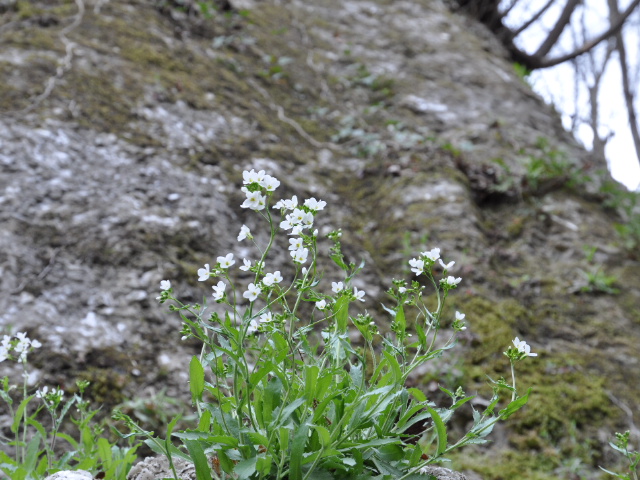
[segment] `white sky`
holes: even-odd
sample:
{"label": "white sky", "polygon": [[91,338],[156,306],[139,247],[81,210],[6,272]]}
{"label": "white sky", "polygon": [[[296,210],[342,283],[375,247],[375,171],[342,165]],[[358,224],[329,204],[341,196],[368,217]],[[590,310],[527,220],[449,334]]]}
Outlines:
{"label": "white sky", "polygon": [[[640,186],[640,167],[633,144],[629,127],[626,107],[623,99],[619,65],[616,56],[609,63],[603,77],[599,100],[601,136],[614,133],[607,145],[606,155],[612,176],[631,190],[638,190]],[[574,71],[572,65],[567,64],[536,71],[529,78],[532,88],[548,102],[553,104],[562,115],[565,128],[570,129],[572,116],[576,114],[586,118],[589,114],[587,91],[584,85],[575,92]],[[552,26],[566,2],[562,0],[555,3],[538,22],[517,37],[518,45],[530,53],[536,50],[548,29]],[[586,6],[585,23],[590,38],[594,37],[607,27],[607,9],[605,0],[583,0]],[[639,54],[640,32],[637,21],[640,16],[637,12],[632,15],[633,24],[629,25],[624,32],[626,41],[628,62],[637,69],[640,62]],[[519,25],[545,4],[547,0],[521,0],[507,17],[507,25]],[[593,136],[592,131],[586,124],[577,130],[577,137],[587,148],[591,148]],[[553,49],[551,54],[570,51],[573,43],[570,33],[566,30],[560,40],[560,46]],[[636,92],[636,108],[640,112],[640,95],[639,86],[635,86]],[[620,0],[621,12],[631,0]],[[575,11],[572,20],[579,20],[579,11]],[[602,48],[596,54],[603,52]]]}

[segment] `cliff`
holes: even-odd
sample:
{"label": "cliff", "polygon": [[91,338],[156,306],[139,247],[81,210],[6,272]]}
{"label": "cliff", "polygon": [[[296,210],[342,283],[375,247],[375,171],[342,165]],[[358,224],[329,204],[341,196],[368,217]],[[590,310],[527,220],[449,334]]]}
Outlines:
{"label": "cliff", "polygon": [[516,335],[526,339],[540,356],[524,365],[519,382],[534,387],[529,405],[495,433],[489,448],[466,450],[453,458],[453,468],[487,479],[601,478],[597,465],[613,465],[607,443],[614,431],[633,428],[632,412],[640,412],[640,272],[634,236],[620,236],[615,226],[629,220],[619,209],[632,200],[611,183],[603,162],[582,150],[562,128],[559,117],[517,76],[496,39],[478,23],[450,12],[442,1],[241,0],[204,13],[194,2],[101,0],[20,0],[2,3],[0,38],[0,326],[26,332],[44,344],[33,360],[39,382],[70,387],[77,376],[92,380],[92,397],[108,409],[119,403],[157,425],[175,406],[150,407],[164,398],[187,400],[186,366],[197,345],[180,343],[180,320],[156,303],[159,281],[170,277],[176,290],[196,301],[211,292],[197,281],[196,269],[231,251],[243,256],[236,237],[241,224],[250,221],[239,193],[243,169],[264,169],[282,182],[281,195],[315,196],[328,202],[327,214],[320,222],[321,234],[341,226],[347,256],[368,262],[360,282],[368,294],[367,310],[386,319],[380,306],[390,279],[409,275],[408,260],[422,249],[440,247],[446,259],[457,260],[455,274],[464,278],[451,307],[465,312],[469,327],[454,356],[415,380],[436,399],[438,384],[478,393],[479,401],[491,395],[485,379],[509,375],[503,351]]}

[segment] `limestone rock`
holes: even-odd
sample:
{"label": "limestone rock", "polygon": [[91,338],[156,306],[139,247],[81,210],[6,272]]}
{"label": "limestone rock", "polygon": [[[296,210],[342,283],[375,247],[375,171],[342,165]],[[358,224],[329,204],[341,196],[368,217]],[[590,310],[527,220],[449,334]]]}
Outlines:
{"label": "limestone rock", "polygon": [[[173,473],[170,467],[168,459],[163,456],[157,456],[147,458],[132,467],[127,477],[128,480],[158,480],[166,478],[173,478]],[[196,480],[196,471],[194,465],[180,458],[174,457],[173,460],[174,467],[178,476],[179,480]]]}
{"label": "limestone rock", "polygon": [[446,468],[435,466],[426,466],[421,472],[435,476],[439,480],[467,480],[465,476],[462,474]]}
{"label": "limestone rock", "polygon": [[75,471],[60,471],[56,473],[45,478],[45,480],[78,480],[93,479],[94,477],[90,472],[82,470]]}

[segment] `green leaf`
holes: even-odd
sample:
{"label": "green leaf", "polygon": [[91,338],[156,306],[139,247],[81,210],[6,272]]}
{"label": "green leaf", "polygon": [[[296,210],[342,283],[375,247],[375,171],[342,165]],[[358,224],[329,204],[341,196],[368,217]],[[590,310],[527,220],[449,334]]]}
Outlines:
{"label": "green leaf", "polygon": [[460,407],[461,406],[476,397],[474,396],[468,396],[470,397],[466,397],[459,400],[451,407],[451,410],[454,410]]}
{"label": "green leaf", "polygon": [[308,439],[309,427],[308,422],[300,425],[295,434],[292,441],[289,476],[289,480],[302,480],[302,462],[306,444]]}
{"label": "green leaf", "polygon": [[403,305],[397,306],[395,318],[399,328],[401,332],[407,332],[406,331],[406,322]]}
{"label": "green leaf", "polygon": [[366,450],[373,447],[396,444],[400,444],[402,439],[390,437],[388,438],[377,438],[369,440],[364,440],[361,442],[343,442],[343,448],[338,449],[341,451],[348,451],[352,449],[362,450]]}
{"label": "green leaf", "polygon": [[17,433],[21,422],[23,419],[24,411],[31,399],[34,398],[34,394],[25,398],[20,404],[16,410],[13,422],[11,428],[11,432],[15,434]]}
{"label": "green leaf", "polygon": [[416,322],[414,326],[415,326],[415,329],[418,336],[420,346],[423,350],[427,350],[428,349],[427,342],[427,338],[424,329],[421,324],[420,322]]}
{"label": "green leaf", "polygon": [[202,401],[202,396],[204,389],[204,370],[202,364],[197,356],[193,356],[190,363],[189,378],[190,376],[190,387],[192,398],[192,402],[195,403],[198,401]]}
{"label": "green leaf", "polygon": [[24,466],[29,473],[35,470],[38,456],[40,452],[39,449],[41,439],[44,441],[38,433],[28,442],[26,450],[26,455],[25,459]]}
{"label": "green leaf", "polygon": [[417,400],[420,402],[425,402],[427,399],[426,395],[420,390],[416,388],[409,388],[407,391]]}
{"label": "green leaf", "polygon": [[314,399],[318,398],[316,389],[320,368],[315,365],[306,365],[304,372],[304,381],[305,395],[304,395],[307,400],[307,406],[309,406],[313,403]]}
{"label": "green leaf", "polygon": [[235,467],[234,471],[238,476],[239,480],[247,479],[248,478],[255,473],[256,469],[257,457],[254,456],[248,459],[238,462]]}
{"label": "green leaf", "polygon": [[110,468],[112,463],[111,446],[106,438],[103,437],[98,439],[97,444],[98,451],[97,452],[99,457],[105,468]]}
{"label": "green leaf", "polygon": [[337,332],[340,334],[345,334],[347,329],[348,321],[348,309],[350,301],[348,296],[342,295],[334,305],[334,310],[336,325]]}
{"label": "green leaf", "polygon": [[282,395],[283,385],[280,379],[274,376],[268,383],[264,391],[263,406],[263,414],[262,414],[265,424],[271,424],[273,417],[273,410],[280,404]]}
{"label": "green leaf", "polygon": [[185,432],[174,433],[173,437],[179,438],[184,441],[190,440],[197,441],[203,441],[210,445],[223,445],[235,448],[238,446],[238,440],[232,436],[220,435],[212,435],[206,432],[192,431],[183,431]]}
{"label": "green leaf", "polygon": [[526,394],[509,403],[504,409],[499,412],[500,418],[503,420],[507,419],[510,416],[525,405],[527,403],[529,395],[531,391],[531,388],[529,388]]}
{"label": "green leaf", "polygon": [[305,397],[300,397],[295,400],[288,405],[283,408],[276,417],[276,422],[275,420],[271,426],[270,424],[270,429],[274,429],[279,427],[285,424],[289,418],[297,408],[305,402]]}
{"label": "green leaf", "polygon": [[212,480],[209,463],[202,447],[198,441],[192,440],[186,440],[185,443],[196,469],[196,480]]}
{"label": "green leaf", "polygon": [[57,432],[55,437],[61,438],[67,441],[72,446],[73,450],[78,450],[79,448],[78,442],[75,439],[69,435],[65,433],[61,432]]}
{"label": "green leaf", "polygon": [[320,441],[321,444],[323,448],[328,448],[331,443],[331,435],[329,431],[324,427],[319,425],[313,425],[312,427],[317,431]]}
{"label": "green leaf", "polygon": [[202,414],[202,415],[198,424],[198,430],[201,431],[205,432],[209,432],[211,423],[211,412],[207,410],[205,410]]}
{"label": "green leaf", "polygon": [[397,384],[402,383],[402,373],[398,362],[395,356],[386,350],[382,351],[386,359],[393,374],[394,382]]}
{"label": "green leaf", "polygon": [[447,448],[447,434],[446,427],[442,419],[438,413],[434,409],[427,405],[425,407],[431,415],[436,429],[438,446],[437,447],[436,456],[440,456]]}

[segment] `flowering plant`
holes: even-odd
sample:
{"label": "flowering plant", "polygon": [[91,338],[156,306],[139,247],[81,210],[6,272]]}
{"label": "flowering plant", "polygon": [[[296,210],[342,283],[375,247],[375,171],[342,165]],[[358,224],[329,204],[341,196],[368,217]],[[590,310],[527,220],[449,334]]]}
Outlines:
{"label": "flowering plant", "polygon": [[[103,429],[92,419],[98,411],[92,409],[83,395],[89,385],[88,381],[76,381],[78,392],[70,396],[60,388],[44,386],[29,394],[28,354],[42,346],[38,340],[28,338],[26,332],[19,332],[14,335],[3,335],[0,344],[0,363],[9,360],[17,361],[22,367],[23,384],[21,390],[11,384],[8,375],[0,379],[0,397],[7,406],[9,414],[12,418],[10,429],[13,438],[6,438],[0,434],[0,445],[4,445],[0,453],[0,479],[9,478],[13,480],[33,480],[43,478],[47,475],[70,468],[104,473],[104,478],[124,480],[135,459],[136,445],[118,447],[101,436]],[[62,422],[71,419],[79,434],[77,438],[61,431]],[[57,441],[65,442],[66,451],[61,455],[56,447]],[[46,411],[50,421],[41,421],[40,414]],[[71,406],[76,406],[77,415],[73,418],[70,414]],[[14,393],[21,394],[22,400],[18,402],[19,396]]]}
{"label": "flowering plant", "polygon": [[[450,407],[437,406],[420,389],[406,387],[408,378],[417,368],[453,347],[458,333],[466,328],[463,313],[457,312],[451,322],[443,315],[447,296],[462,280],[448,274],[455,262],[444,263],[437,247],[408,261],[417,281],[394,280],[387,294],[394,304],[382,307],[391,316],[390,331],[381,333],[382,324],[366,312],[351,314],[352,306],[367,302],[366,294],[352,283],[364,264],[347,263],[341,251],[340,230],[329,233],[331,258],[342,271],[345,278],[332,284],[331,293],[320,287],[322,276],[318,266],[318,230],[313,228],[317,216],[327,204],[312,197],[299,204],[296,196],[271,203],[280,182],[263,171],[244,171],[242,191],[246,197],[241,206],[256,212],[268,226],[269,235],[262,245],[245,224],[241,228],[237,241],[251,240],[258,251],[257,260],[242,259],[241,275],[232,271],[237,261],[233,253],[218,257],[215,265],[207,264],[197,272],[199,281],[213,280],[214,312],[205,305],[181,303],[168,280],[162,280],[160,300],[180,315],[183,323],[182,339],[195,338],[203,345],[200,354],[192,357],[189,368],[191,397],[198,415],[194,428],[172,434],[173,422],[164,441],[141,430],[124,413],[115,414],[138,434],[149,435],[148,445],[161,454],[194,462],[199,480],[235,478],[281,480],[394,478],[398,480],[432,478],[424,468],[462,445],[484,443],[493,426],[526,404],[529,393],[517,395],[513,365],[531,354],[529,345],[516,338],[506,353],[512,365],[513,382],[494,381],[494,395],[483,412],[473,410],[474,422],[469,432],[453,442],[446,429],[454,411],[473,400],[460,387],[454,392],[440,388],[451,400]],[[269,269],[267,259],[278,241],[287,244],[292,263],[291,274]],[[438,306],[430,310],[423,299],[427,284],[434,290]],[[502,390],[511,392],[511,400],[497,412]],[[185,448],[174,448],[169,437],[180,439]],[[416,312],[414,322],[408,322],[405,311]],[[435,268],[444,272],[438,280]]]}

